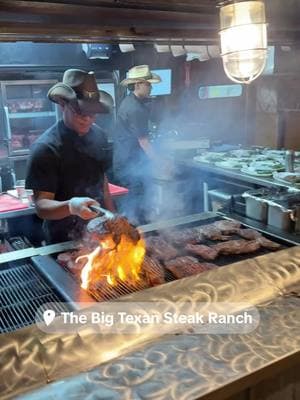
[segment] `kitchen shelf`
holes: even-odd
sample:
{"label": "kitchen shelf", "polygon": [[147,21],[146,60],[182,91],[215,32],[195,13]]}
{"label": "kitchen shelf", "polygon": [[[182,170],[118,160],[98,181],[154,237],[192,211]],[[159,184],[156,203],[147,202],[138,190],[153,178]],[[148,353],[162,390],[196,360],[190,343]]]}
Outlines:
{"label": "kitchen shelf", "polygon": [[34,112],[16,113],[12,113],[8,114],[9,118],[12,119],[26,118],[41,117],[55,117],[56,115],[57,114],[53,111],[46,111],[44,112]]}

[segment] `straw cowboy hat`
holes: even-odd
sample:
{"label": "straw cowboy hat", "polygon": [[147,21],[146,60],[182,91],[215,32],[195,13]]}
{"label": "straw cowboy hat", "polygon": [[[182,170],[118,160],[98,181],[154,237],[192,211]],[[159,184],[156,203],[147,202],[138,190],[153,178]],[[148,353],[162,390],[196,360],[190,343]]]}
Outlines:
{"label": "straw cowboy hat", "polygon": [[146,81],[152,84],[158,83],[161,82],[161,78],[156,74],[151,72],[148,65],[138,65],[140,66],[135,66],[130,69],[129,70],[127,74],[127,78],[123,80],[119,83],[123,86],[127,86],[127,85]]}
{"label": "straw cowboy hat", "polygon": [[84,114],[108,113],[113,105],[113,100],[109,94],[98,89],[94,72],[88,72],[78,69],[69,69],[64,72],[63,81],[56,84],[48,90],[48,98],[52,101],[59,104],[64,103],[70,103],[74,108],[77,111]]}

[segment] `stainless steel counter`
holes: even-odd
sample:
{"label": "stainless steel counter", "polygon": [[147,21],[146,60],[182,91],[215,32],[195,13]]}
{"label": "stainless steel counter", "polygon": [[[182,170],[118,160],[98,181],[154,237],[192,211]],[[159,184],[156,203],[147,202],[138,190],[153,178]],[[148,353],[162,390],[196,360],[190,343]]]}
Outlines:
{"label": "stainless steel counter", "polygon": [[[166,337],[155,343],[149,344],[141,349],[99,366],[91,371],[77,375],[71,378],[53,383],[30,394],[17,398],[24,400],[45,400],[62,398],[76,400],[88,399],[137,400],[151,399],[160,400],[216,400],[227,399],[235,393],[240,393],[247,387],[252,386],[239,400],[254,399],[264,399],[261,388],[254,386],[257,382],[273,377],[273,382],[264,382],[263,389],[272,392],[277,380],[281,382],[276,397],[270,396],[272,400],[290,400],[298,398],[296,394],[296,384],[299,388],[299,379],[289,376],[284,380],[284,371],[287,367],[296,371],[300,361],[299,314],[300,299],[293,297],[282,297],[260,309],[261,323],[257,330],[247,335],[182,335]],[[284,384],[287,380],[289,391],[284,390]],[[280,377],[275,375],[280,373]]]}
{"label": "stainless steel counter", "polygon": [[[121,332],[114,335],[94,334],[88,329],[82,329],[78,334],[46,334],[34,325],[0,337],[0,392],[3,399],[15,398],[26,391],[40,388],[37,392],[27,395],[26,399],[74,398],[78,400],[90,396],[117,399],[146,399],[169,400],[222,399],[258,381],[300,361],[299,320],[300,248],[296,246],[286,250],[247,260],[126,296],[119,299],[120,302],[163,301],[166,308],[179,306],[184,298],[189,303],[192,313],[195,302],[248,302],[259,307],[261,318],[259,326],[253,333],[242,335],[205,335],[172,334],[164,336],[151,326],[143,328],[134,335],[125,335]],[[41,389],[41,387],[52,381],[59,381]],[[296,287],[295,294],[291,294],[291,287]]]}
{"label": "stainless steel counter", "polygon": [[277,181],[272,178],[264,177],[259,177],[250,175],[237,170],[222,168],[212,165],[205,163],[195,161],[191,159],[190,160],[186,159],[180,159],[182,160],[177,160],[178,164],[185,167],[189,167],[194,169],[198,169],[201,171],[212,174],[223,176],[245,182],[263,186],[268,187],[285,187],[292,188],[295,190],[300,190],[287,183],[282,183]]}

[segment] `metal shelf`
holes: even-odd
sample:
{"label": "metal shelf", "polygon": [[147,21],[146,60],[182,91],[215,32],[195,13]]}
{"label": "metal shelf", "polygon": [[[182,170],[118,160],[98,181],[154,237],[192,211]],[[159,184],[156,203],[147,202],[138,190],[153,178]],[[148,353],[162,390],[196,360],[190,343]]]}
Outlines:
{"label": "metal shelf", "polygon": [[53,111],[46,111],[44,112],[32,112],[16,113],[12,113],[8,114],[9,118],[12,119],[26,118],[39,117],[55,117],[56,115],[57,114]]}

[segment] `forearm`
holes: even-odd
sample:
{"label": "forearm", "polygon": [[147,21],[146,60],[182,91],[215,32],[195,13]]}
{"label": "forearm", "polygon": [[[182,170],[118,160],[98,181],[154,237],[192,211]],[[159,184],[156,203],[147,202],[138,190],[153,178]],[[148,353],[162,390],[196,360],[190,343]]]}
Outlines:
{"label": "forearm", "polygon": [[147,155],[150,159],[154,161],[157,157],[155,153],[152,145],[147,137],[143,137],[145,138],[139,138],[139,143],[143,150]]}
{"label": "forearm", "polygon": [[70,213],[69,206],[69,201],[60,201],[49,199],[39,199],[35,201],[35,205],[37,214],[40,218],[50,220],[57,220],[62,219],[71,215]]}

